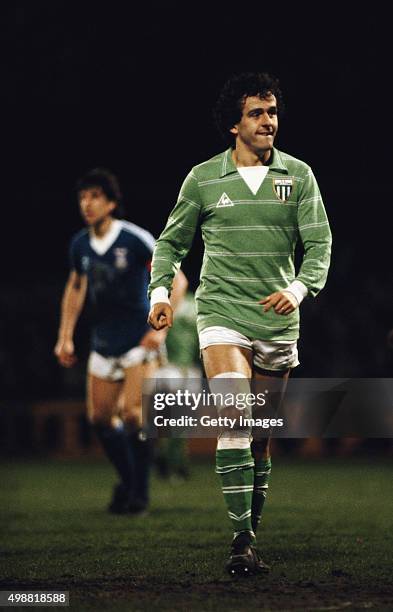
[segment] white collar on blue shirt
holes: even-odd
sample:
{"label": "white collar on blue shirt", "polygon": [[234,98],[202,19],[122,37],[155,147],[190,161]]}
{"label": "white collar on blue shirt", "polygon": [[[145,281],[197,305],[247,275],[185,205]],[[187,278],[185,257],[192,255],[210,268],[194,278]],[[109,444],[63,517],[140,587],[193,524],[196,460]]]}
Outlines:
{"label": "white collar on blue shirt", "polygon": [[117,238],[122,228],[122,224],[120,220],[116,219],[113,219],[109,228],[109,229],[103,237],[97,237],[91,229],[90,236],[90,246],[96,253],[100,255],[104,255],[113,244]]}

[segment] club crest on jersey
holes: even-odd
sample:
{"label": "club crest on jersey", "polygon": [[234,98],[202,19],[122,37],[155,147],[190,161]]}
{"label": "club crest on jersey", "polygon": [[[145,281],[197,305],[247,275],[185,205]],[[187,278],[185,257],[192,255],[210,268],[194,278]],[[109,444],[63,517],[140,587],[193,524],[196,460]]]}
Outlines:
{"label": "club crest on jersey", "polygon": [[115,261],[115,267],[119,269],[123,269],[127,267],[127,255],[128,249],[126,248],[116,248],[114,249]]}
{"label": "club crest on jersey", "polygon": [[289,198],[291,194],[293,186],[293,181],[292,177],[287,179],[273,179],[273,187],[275,192],[277,196],[282,202],[286,202]]}
{"label": "club crest on jersey", "polygon": [[216,206],[217,208],[220,207],[227,207],[234,206],[233,202],[230,199],[226,193],[224,192],[220,198]]}

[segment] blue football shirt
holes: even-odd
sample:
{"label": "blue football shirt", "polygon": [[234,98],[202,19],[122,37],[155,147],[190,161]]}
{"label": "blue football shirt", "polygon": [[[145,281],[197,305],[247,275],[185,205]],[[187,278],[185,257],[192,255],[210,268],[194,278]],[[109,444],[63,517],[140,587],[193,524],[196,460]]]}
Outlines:
{"label": "blue football shirt", "polygon": [[147,289],[150,278],[150,262],[155,241],[149,232],[130,222],[116,219],[112,221],[109,231],[103,238],[97,238],[87,229],[80,231],[73,237],[70,247],[70,260],[71,268],[81,275],[86,275],[88,280],[88,294],[93,308],[92,349],[105,356],[118,356],[136,346],[148,328],[146,321],[149,310],[149,302],[147,296]]}

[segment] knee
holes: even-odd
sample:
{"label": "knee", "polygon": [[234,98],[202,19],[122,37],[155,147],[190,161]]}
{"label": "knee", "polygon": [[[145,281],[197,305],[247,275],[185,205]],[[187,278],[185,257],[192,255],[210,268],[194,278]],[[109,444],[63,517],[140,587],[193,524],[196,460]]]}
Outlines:
{"label": "knee", "polygon": [[110,411],[104,409],[90,408],[88,415],[88,419],[90,423],[94,427],[110,427],[112,423],[112,415]]}
{"label": "knee", "polygon": [[251,448],[252,454],[255,459],[267,459],[270,455],[270,441],[268,437],[263,439],[253,439],[251,444]]}
{"label": "knee", "polygon": [[243,428],[240,417],[247,418],[251,418],[251,409],[248,400],[250,393],[250,383],[245,374],[230,371],[219,374],[209,379],[209,385],[211,394],[218,399],[216,406],[219,416],[226,417],[234,423],[233,429],[238,429]]}
{"label": "knee", "polygon": [[142,412],[140,406],[130,406],[124,405],[122,412],[122,420],[127,426],[130,430],[140,428],[142,421]]}

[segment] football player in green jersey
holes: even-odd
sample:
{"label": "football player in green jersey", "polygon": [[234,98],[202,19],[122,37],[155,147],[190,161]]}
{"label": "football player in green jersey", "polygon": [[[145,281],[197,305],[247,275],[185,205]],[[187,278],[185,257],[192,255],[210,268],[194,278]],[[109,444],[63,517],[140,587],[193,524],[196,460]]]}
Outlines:
{"label": "football player in green jersey", "polygon": [[[211,392],[222,390],[223,378],[228,388],[244,392],[250,391],[250,384],[259,383],[277,408],[284,392],[291,368],[298,366],[297,341],[299,334],[299,305],[306,295],[314,297],[325,285],[330,261],[331,233],[317,183],[309,165],[273,147],[283,102],[278,80],[264,73],[244,73],[231,78],[222,89],[215,109],[216,121],[221,132],[230,142],[229,149],[192,169],[182,186],[178,200],[158,241],[153,256],[149,322],[156,331],[172,325],[173,315],[169,300],[173,275],[190,248],[197,226],[201,227],[205,248],[200,285],[196,294],[199,340]],[[234,429],[221,432],[217,443],[216,470],[222,480],[222,491],[235,532],[227,568],[231,576],[269,571],[256,549],[256,533],[268,487],[271,468],[269,440],[263,430]],[[303,248],[303,259],[299,270],[295,272],[294,251],[299,237]]]}

